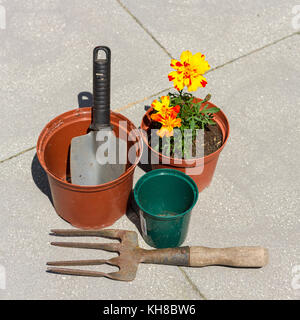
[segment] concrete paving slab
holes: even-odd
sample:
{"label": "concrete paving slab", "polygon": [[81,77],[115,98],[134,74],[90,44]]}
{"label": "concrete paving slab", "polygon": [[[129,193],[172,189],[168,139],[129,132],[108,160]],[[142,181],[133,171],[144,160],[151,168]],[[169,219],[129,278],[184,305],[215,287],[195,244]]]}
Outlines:
{"label": "concrete paving slab", "polygon": [[292,0],[241,1],[231,0],[227,1],[195,0],[175,0],[161,1],[157,0],[149,1],[119,0],[142,24],[173,57],[178,58],[183,49],[190,50],[195,53],[199,51],[205,54],[212,67],[217,66],[288,35],[296,31],[292,25],[293,14],[291,9],[297,4]]}
{"label": "concrete paving slab", "polygon": [[[200,194],[197,206],[194,208],[189,231],[185,244],[218,247],[249,245],[261,245],[267,247],[270,253],[270,261],[268,267],[253,270],[216,267],[197,269],[185,268],[186,272],[204,296],[209,299],[300,299],[292,286],[293,268],[300,264],[299,244],[300,240],[299,195],[299,171],[298,167],[299,155],[299,135],[298,124],[300,101],[298,91],[300,58],[298,54],[300,47],[299,35],[297,35],[208,74],[208,85],[199,96],[204,97],[208,92],[212,93],[212,102],[221,107],[229,118],[231,129],[230,138],[220,157],[214,178],[210,186]],[[151,99],[122,112],[139,126],[146,105],[151,103]]]}
{"label": "concrete paving slab", "polygon": [[[300,226],[299,209],[299,171],[297,167],[300,151],[295,147],[299,142],[299,133],[296,122],[299,115],[300,100],[296,87],[299,82],[299,71],[300,61],[297,53],[300,47],[299,36],[295,36],[238,62],[223,68],[220,73],[230,75],[234,80],[231,84],[231,89],[223,103],[232,125],[231,135],[228,145],[224,151],[212,186],[202,193],[202,210],[206,208],[202,216],[195,216],[192,230],[189,236],[200,234],[198,226],[203,225],[203,244],[208,243],[213,245],[210,233],[214,234],[215,246],[226,246],[244,244],[264,245],[270,250],[270,261],[268,266],[260,270],[243,270],[216,268],[211,270],[203,269],[203,279],[194,269],[187,272],[208,298],[225,299],[245,298],[250,299],[300,299],[291,285],[293,279],[292,268],[300,263],[299,247],[300,235],[298,231]],[[218,77],[218,70],[213,74]]]}
{"label": "concrete paving slab", "polygon": [[[35,151],[30,151],[1,165],[0,192],[1,196],[0,209],[2,214],[1,221],[2,230],[0,234],[0,241],[2,245],[0,259],[0,265],[6,269],[6,290],[0,290],[0,299],[117,299],[160,299],[165,300],[172,299],[202,299],[197,290],[192,287],[186,279],[183,272],[177,267],[141,264],[135,281],[127,283],[101,278],[75,277],[50,274],[45,272],[47,261],[55,260],[99,258],[112,257],[112,254],[94,250],[84,250],[68,248],[58,248],[50,245],[51,241],[66,240],[48,235],[51,229],[73,228],[57,215],[48,198],[43,192],[48,193],[48,188],[44,174],[35,157]],[[125,216],[114,224],[113,228],[136,230],[136,226]],[[107,266],[101,267],[91,267],[92,270],[115,271],[115,269]],[[140,245],[145,248],[149,248],[143,241],[139,235]],[[94,238],[80,239],[80,241],[101,241]],[[142,170],[138,169],[135,176],[135,180],[142,174]],[[31,166],[36,184],[33,182],[30,168]],[[107,243],[107,240],[100,240]]]}
{"label": "concrete paving slab", "polygon": [[37,1],[33,0],[22,2],[13,0],[1,2],[6,11],[6,29],[0,31],[0,40],[1,44],[0,53],[0,90],[2,113],[0,135],[2,139],[0,154],[0,161],[35,145],[38,134],[46,123],[54,117],[63,112],[76,108],[78,104],[77,95],[81,92],[92,92],[92,49],[98,45],[108,45],[112,51],[112,65],[111,104],[113,109],[120,107],[149,95],[154,91],[158,91],[168,85],[167,73],[169,68],[169,58],[119,5],[116,1],[90,1],[68,0],[63,2],[56,0]]}
{"label": "concrete paving slab", "polygon": [[[49,243],[54,238],[49,235],[50,228],[69,228],[70,225],[57,216],[48,198],[49,188],[34,156],[35,150],[1,163],[0,192],[1,225],[0,242],[8,245],[1,252],[0,265],[5,267],[7,276],[6,290],[0,290],[0,299],[238,299],[299,299],[299,294],[292,286],[296,268],[300,265],[299,244],[299,172],[298,168],[299,150],[299,135],[298,126],[300,99],[298,93],[300,62],[298,53],[300,48],[299,35],[295,35],[209,73],[207,87],[195,93],[202,98],[208,93],[212,93],[212,102],[221,107],[229,118],[231,129],[230,138],[220,157],[212,185],[200,194],[198,205],[194,208],[188,236],[184,244],[217,247],[248,245],[263,245],[270,250],[270,261],[267,267],[253,270],[212,267],[196,269],[161,266],[141,265],[135,281],[131,283],[121,283],[108,280],[53,275],[45,273],[45,262],[55,259],[99,257],[99,252],[57,248],[51,247]],[[104,10],[98,10],[99,1],[80,2],[37,1],[32,0],[21,4],[12,1],[7,5],[8,19],[7,29],[0,33],[5,49],[0,49],[1,65],[0,76],[2,104],[15,106],[2,119],[1,135],[2,139],[0,160],[35,144],[39,131],[50,118],[77,105],[77,92],[91,91],[90,70],[90,49],[102,39],[120,54],[115,60],[116,70],[124,70],[113,85],[119,89],[113,96],[113,106],[139,126],[146,105],[155,98],[136,104],[132,103],[170,86],[164,79],[169,71],[169,58],[157,44],[149,42],[149,38],[117,2],[103,1]],[[216,42],[188,34],[190,42],[183,42],[178,48],[162,41],[174,55],[183,48],[209,52],[216,64],[238,57],[238,48],[250,51],[289,34],[290,19],[289,2],[269,1],[262,2],[227,2],[214,7],[206,2],[201,3],[206,10],[221,12],[215,22],[204,18],[197,35],[218,34]],[[143,2],[139,7],[132,1],[123,1],[156,37],[161,40],[156,30],[161,25],[161,36],[171,40],[171,15],[153,16],[155,2]],[[196,7],[194,2],[188,1],[173,7],[170,1],[163,4],[181,24],[183,31],[186,26],[186,18]],[[127,58],[127,51],[136,54],[136,47],[146,59],[151,51],[157,71],[149,62],[146,67],[149,75],[137,73],[143,61]],[[136,230],[135,225],[125,216],[112,227]],[[199,39],[210,46],[203,50],[197,45]],[[99,29],[95,26],[100,20],[104,33],[99,37]],[[142,7],[147,9],[149,18],[139,14]],[[223,32],[227,27],[232,38],[226,39]],[[135,181],[144,173],[137,167]],[[137,38],[124,37],[134,31]],[[74,66],[78,64],[80,72],[74,74]],[[20,41],[20,51],[13,45]],[[13,135],[19,132],[21,137],[17,140]],[[139,236],[141,246],[148,247]],[[50,10],[53,18],[47,19]],[[24,35],[18,30],[24,28]],[[29,110],[25,116],[23,109]],[[109,11],[115,14],[108,17]],[[163,16],[165,25],[160,22]],[[21,59],[18,52],[24,53]]]}

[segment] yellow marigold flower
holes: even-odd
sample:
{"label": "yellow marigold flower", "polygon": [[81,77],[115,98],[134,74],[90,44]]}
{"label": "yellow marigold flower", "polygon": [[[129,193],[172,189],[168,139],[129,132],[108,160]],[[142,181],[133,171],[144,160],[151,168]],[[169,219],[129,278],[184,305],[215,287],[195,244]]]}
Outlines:
{"label": "yellow marigold flower", "polygon": [[200,87],[205,87],[207,83],[206,79],[202,75],[209,70],[210,66],[206,60],[204,55],[200,53],[196,53],[194,56],[189,50],[183,51],[180,57],[180,61],[173,59],[172,58],[170,66],[177,71],[173,71],[168,75],[169,81],[173,81],[174,86],[178,91],[182,90],[186,85],[189,91],[196,91]]}
{"label": "yellow marigold flower", "polygon": [[[176,113],[176,115],[178,114],[180,110],[180,106],[179,105],[172,107],[169,106],[170,102],[170,97],[168,96],[163,96],[160,98],[161,102],[157,100],[154,100],[151,105],[158,113],[159,114],[163,117],[171,113]],[[154,116],[158,114],[156,114],[151,115]],[[155,118],[152,118],[156,121],[158,121],[154,119]]]}

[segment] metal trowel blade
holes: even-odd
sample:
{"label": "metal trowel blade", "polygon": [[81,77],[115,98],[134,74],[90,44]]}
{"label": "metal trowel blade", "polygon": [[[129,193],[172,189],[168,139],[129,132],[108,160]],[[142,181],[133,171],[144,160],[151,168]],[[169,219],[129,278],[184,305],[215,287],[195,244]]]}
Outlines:
{"label": "metal trowel blade", "polygon": [[[76,137],[72,139],[71,143],[70,158],[71,180],[73,184],[85,186],[103,184],[119,178],[126,170],[126,164],[118,164],[119,156],[119,150],[123,152],[127,150],[125,141],[121,139],[116,138],[112,130],[107,141],[97,141],[97,137],[98,131],[92,131],[85,135]],[[110,156],[117,161],[113,163],[105,163],[105,152],[101,152],[104,150],[109,150],[116,153]]]}

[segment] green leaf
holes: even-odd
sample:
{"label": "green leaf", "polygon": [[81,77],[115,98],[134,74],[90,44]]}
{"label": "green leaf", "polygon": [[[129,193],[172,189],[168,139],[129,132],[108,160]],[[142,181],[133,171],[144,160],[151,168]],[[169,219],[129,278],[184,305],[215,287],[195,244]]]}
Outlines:
{"label": "green leaf", "polygon": [[205,109],[201,110],[201,113],[207,114],[212,113],[212,114],[216,113],[220,111],[220,109],[216,107],[211,107],[213,108]]}
{"label": "green leaf", "polygon": [[201,112],[205,113],[203,112],[207,109],[208,105],[209,104],[206,104],[201,111]]}
{"label": "green leaf", "polygon": [[200,115],[195,117],[196,120],[201,122],[203,119],[203,117],[200,113]]}
{"label": "green leaf", "polygon": [[190,122],[190,129],[194,130],[195,126],[195,121],[193,117],[192,120]]}

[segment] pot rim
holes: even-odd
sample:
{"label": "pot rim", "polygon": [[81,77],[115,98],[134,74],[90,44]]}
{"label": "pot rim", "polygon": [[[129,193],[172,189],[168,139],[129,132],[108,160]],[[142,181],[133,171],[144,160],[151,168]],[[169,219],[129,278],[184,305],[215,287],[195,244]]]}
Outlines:
{"label": "pot rim", "polygon": [[[148,144],[148,136],[145,136],[145,133],[143,129],[144,117],[148,117],[149,119],[150,113],[155,109],[152,107],[147,110],[142,119],[141,126],[141,134],[143,140],[151,151],[158,156],[160,160],[164,159],[168,160],[167,164],[179,167],[190,167],[197,166],[197,163],[203,164],[204,158],[208,162],[220,153],[224,147],[229,137],[230,129],[229,123],[228,119],[223,111],[219,107],[220,111],[214,115],[214,120],[220,127],[223,134],[223,131],[219,123],[222,115],[225,121],[224,123],[225,129],[225,138],[221,147],[214,152],[210,154],[200,158],[190,159],[182,159],[166,156],[155,150]],[[206,103],[209,104],[209,108],[218,107],[209,101]],[[181,164],[175,163],[171,163],[173,162],[169,160],[177,161],[175,162],[181,162]],[[197,98],[200,102],[202,99]]]}
{"label": "pot rim", "polygon": [[[73,118],[80,117],[84,118],[84,114],[85,115],[91,114],[91,107],[87,107],[83,108],[77,108],[63,113],[57,116],[48,122],[42,130],[40,134],[37,142],[36,151],[38,159],[45,172],[51,176],[56,182],[62,184],[65,188],[79,190],[85,192],[90,192],[108,189],[112,186],[116,186],[123,181],[132,173],[139,162],[142,155],[143,147],[140,136],[135,133],[135,136],[137,137],[138,147],[136,144],[136,151],[139,152],[136,158],[134,163],[118,178],[103,184],[98,185],[84,186],[79,185],[75,184],[65,181],[58,177],[47,168],[44,158],[44,146],[47,144],[48,140],[52,135],[51,133],[56,131],[57,128],[60,128],[68,124]],[[133,123],[129,119],[123,115],[117,112],[111,111],[111,114],[116,116],[126,121],[131,125],[133,129],[137,129]],[[125,129],[120,125],[119,128]],[[128,134],[128,128],[127,131]]]}
{"label": "pot rim", "polygon": [[[141,177],[140,177],[135,186],[133,192],[134,198],[139,209],[143,212],[158,220],[162,220],[163,221],[176,219],[182,217],[188,213],[190,213],[198,201],[199,195],[198,187],[197,186],[193,179],[184,173],[174,169],[170,169],[165,168],[161,169],[157,169],[150,171],[146,173]],[[158,216],[145,209],[140,203],[138,199],[138,192],[142,185],[148,180],[159,175],[172,175],[185,181],[192,189],[194,195],[194,199],[192,204],[188,209],[181,213],[175,215],[165,216]]]}

